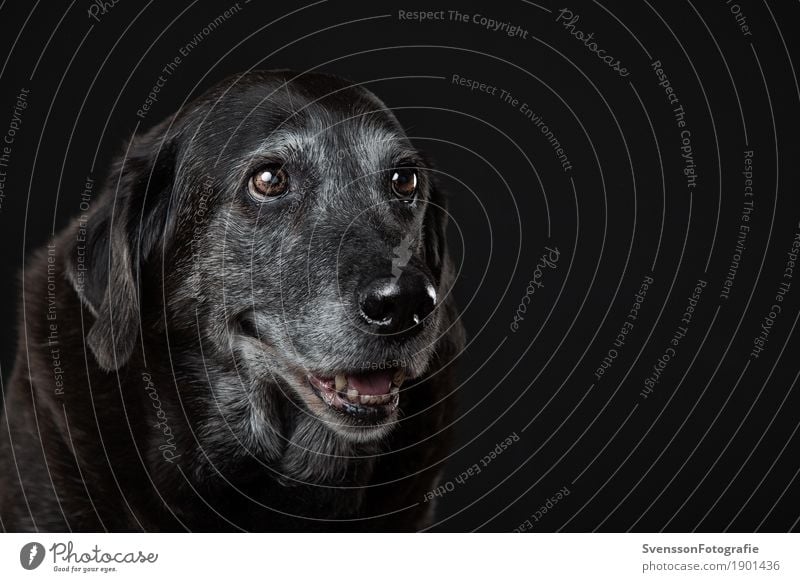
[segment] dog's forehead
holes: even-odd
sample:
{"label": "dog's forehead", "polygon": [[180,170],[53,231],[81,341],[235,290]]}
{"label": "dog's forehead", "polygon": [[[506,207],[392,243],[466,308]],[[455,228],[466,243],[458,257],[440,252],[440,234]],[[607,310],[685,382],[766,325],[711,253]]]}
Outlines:
{"label": "dog's forehead", "polygon": [[279,133],[295,141],[294,146],[300,146],[344,150],[366,143],[382,144],[395,142],[405,137],[403,130],[391,110],[374,94],[361,85],[343,85],[341,80],[325,76],[311,75],[280,84],[266,83],[258,85],[248,96],[252,99],[258,99],[258,103],[253,105],[258,111],[257,115],[267,127],[272,126]]}
{"label": "dog's forehead", "polygon": [[200,130],[192,140],[191,149],[208,154],[246,171],[256,158],[271,158],[329,169],[334,168],[341,176],[374,171],[403,158],[416,157],[416,152],[393,113],[381,100],[364,88],[343,85],[341,81],[322,76],[314,77],[315,83],[281,79],[269,74],[265,80],[258,76],[254,81],[232,87],[220,94],[212,94],[205,104],[210,111],[202,112]]}
{"label": "dog's forehead", "polygon": [[318,117],[312,117],[305,123],[298,124],[293,130],[284,132],[277,136],[275,144],[291,153],[292,157],[298,156],[307,161],[322,163],[328,162],[346,165],[375,166],[385,163],[387,159],[393,157],[393,152],[408,148],[407,138],[401,132],[387,126],[356,118],[335,120]]}
{"label": "dog's forehead", "polygon": [[286,114],[278,123],[274,118],[274,111],[259,122],[251,123],[238,145],[233,147],[231,153],[236,155],[236,151],[246,159],[261,157],[274,157],[289,163],[295,162],[325,167],[340,166],[343,170],[349,168],[354,171],[373,170],[412,152],[413,148],[401,128],[382,112],[359,112],[337,111],[315,105]]}

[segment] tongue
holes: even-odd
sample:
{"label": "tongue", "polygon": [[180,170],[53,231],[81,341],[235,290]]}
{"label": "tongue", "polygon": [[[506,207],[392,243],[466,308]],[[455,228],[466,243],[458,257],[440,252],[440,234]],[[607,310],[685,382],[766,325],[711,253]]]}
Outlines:
{"label": "tongue", "polygon": [[347,379],[350,386],[354,388],[362,395],[379,395],[388,394],[391,389],[392,374],[388,371],[377,371],[363,374],[349,375]]}

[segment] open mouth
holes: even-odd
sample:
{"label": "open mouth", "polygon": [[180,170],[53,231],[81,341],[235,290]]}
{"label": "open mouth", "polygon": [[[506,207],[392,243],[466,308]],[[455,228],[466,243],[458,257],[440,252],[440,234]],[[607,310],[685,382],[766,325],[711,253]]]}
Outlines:
{"label": "open mouth", "polygon": [[353,373],[339,373],[332,376],[325,376],[310,374],[306,377],[313,390],[330,408],[363,422],[380,422],[390,416],[398,408],[400,388],[405,380],[406,374],[404,369],[385,370]]}

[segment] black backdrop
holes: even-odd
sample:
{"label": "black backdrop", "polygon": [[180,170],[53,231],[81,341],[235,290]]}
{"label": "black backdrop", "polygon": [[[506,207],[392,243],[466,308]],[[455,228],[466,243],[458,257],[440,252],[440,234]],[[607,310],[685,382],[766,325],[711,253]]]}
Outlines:
{"label": "black backdrop", "polygon": [[[86,177],[101,181],[110,160],[133,132],[153,125],[221,78],[251,68],[318,69],[364,83],[393,108],[415,142],[437,160],[451,195],[450,241],[460,265],[457,293],[470,341],[459,362],[457,444],[440,491],[438,530],[626,531],[784,531],[798,528],[800,488],[798,350],[800,271],[789,279],[792,243],[800,231],[798,118],[797,37],[800,8],[796,2],[714,1],[493,2],[455,8],[445,4],[323,1],[314,3],[120,1],[116,3],[0,1],[0,132],[13,138],[5,163],[0,215],[3,329],[0,362],[7,380],[17,342],[18,274],[28,253],[78,213]],[[137,115],[163,68],[181,56],[144,119]],[[704,282],[688,325],[682,320],[699,281]],[[406,13],[437,10],[439,19],[419,21]]]}

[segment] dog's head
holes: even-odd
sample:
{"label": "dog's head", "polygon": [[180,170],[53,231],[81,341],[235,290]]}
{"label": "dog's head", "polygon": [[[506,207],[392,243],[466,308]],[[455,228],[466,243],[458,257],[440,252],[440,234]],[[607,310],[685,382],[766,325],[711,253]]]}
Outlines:
{"label": "dog's head", "polygon": [[281,71],[251,73],[222,83],[174,117],[132,141],[112,178],[112,191],[90,218],[83,258],[74,253],[71,277],[82,299],[96,317],[86,341],[102,369],[120,369],[137,348],[143,309],[158,305],[167,333],[193,336],[195,342],[175,347],[214,362],[233,361],[250,391],[276,385],[292,400],[340,434],[360,440],[380,437],[396,417],[403,384],[425,374],[440,334],[443,298],[450,290],[443,279],[445,208],[428,161],[409,141],[393,114],[368,90],[332,76]]}

